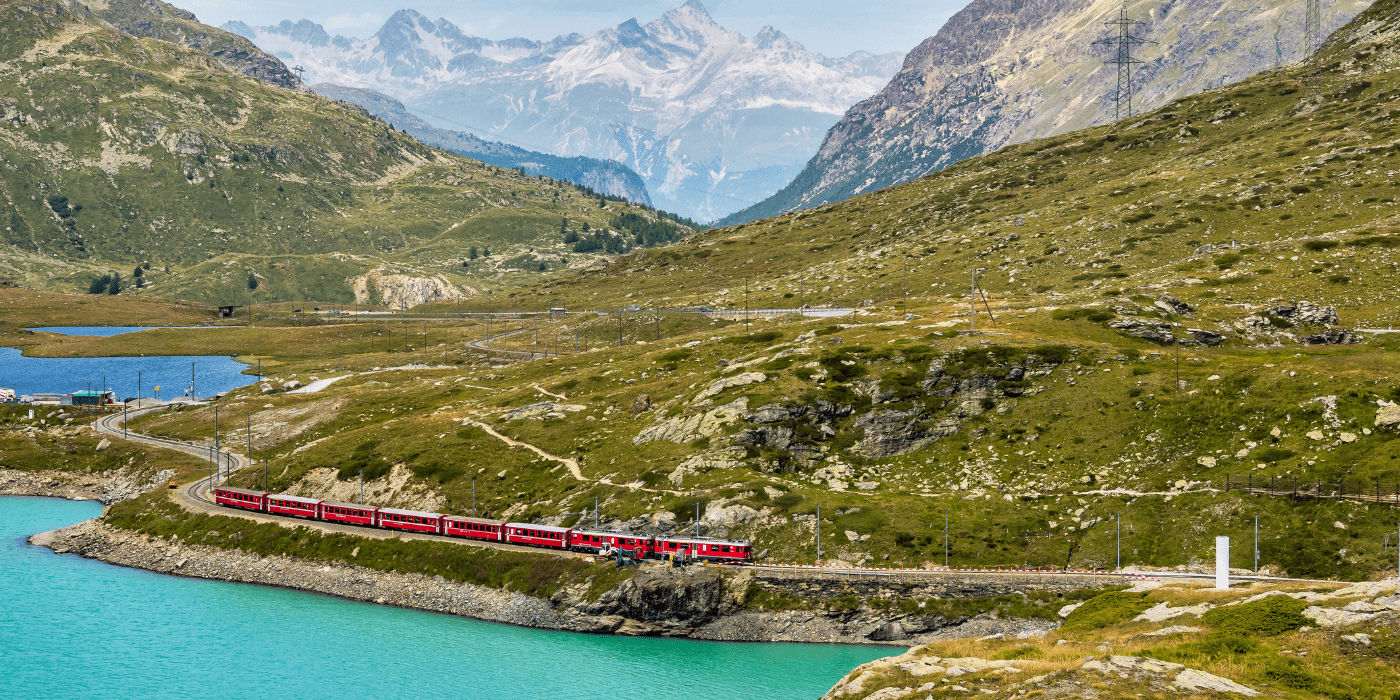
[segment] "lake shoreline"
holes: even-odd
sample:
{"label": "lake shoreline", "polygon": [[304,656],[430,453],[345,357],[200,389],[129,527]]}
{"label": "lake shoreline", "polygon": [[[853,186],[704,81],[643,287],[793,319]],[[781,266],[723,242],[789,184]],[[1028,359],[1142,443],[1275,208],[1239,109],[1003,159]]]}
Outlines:
{"label": "lake shoreline", "polygon": [[[177,576],[281,587],[383,605],[415,609],[532,628],[594,634],[685,638],[705,641],[838,644],[905,648],[933,641],[994,635],[1016,636],[1041,635],[1059,625],[1047,620],[1000,619],[988,614],[951,620],[900,613],[897,609],[847,608],[817,605],[779,611],[749,609],[744,604],[745,596],[760,588],[791,595],[809,592],[825,599],[857,591],[837,578],[813,581],[809,575],[694,565],[677,574],[653,563],[595,599],[588,599],[588,581],[561,589],[548,599],[439,577],[383,571],[361,566],[279,555],[263,556],[238,549],[156,538],[107,525],[98,518],[29,537],[29,542],[61,554],[74,554],[110,564]],[[0,470],[0,495],[36,496],[115,503],[163,485],[170,475],[163,471],[141,484],[127,474],[89,474]],[[596,563],[600,575],[612,564]],[[968,581],[954,584],[966,589]]]}

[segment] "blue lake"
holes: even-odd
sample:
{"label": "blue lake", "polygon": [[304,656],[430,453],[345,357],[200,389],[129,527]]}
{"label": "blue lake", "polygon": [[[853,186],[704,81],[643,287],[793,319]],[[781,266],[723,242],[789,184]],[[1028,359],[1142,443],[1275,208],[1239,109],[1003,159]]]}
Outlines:
{"label": "blue lake", "polygon": [[364,604],[283,589],[173,577],[117,567],[28,545],[24,537],[100,515],[99,504],[0,496],[0,636],[0,695],[18,698],[254,698],[267,699],[412,697],[463,700],[615,700],[780,700],[815,699],[858,664],[893,653],[888,649],[824,645],[707,643],[682,640],[593,636],[519,628],[443,615]]}
{"label": "blue lake", "polygon": [[108,337],[147,330],[164,329],[216,330],[221,328],[238,327],[236,326],[207,326],[185,327],[136,327],[92,326],[90,327],[37,327],[25,329],[32,331],[39,331],[74,336],[89,336]]}
{"label": "blue lake", "polygon": [[101,390],[105,376],[106,388],[115,390],[119,399],[137,396],[139,382],[142,397],[152,397],[154,386],[161,386],[160,398],[169,399],[181,396],[190,385],[192,362],[194,367],[194,388],[197,396],[204,397],[254,383],[256,376],[240,374],[247,367],[227,356],[164,356],[76,358],[35,358],[22,356],[20,349],[0,348],[0,387],[13,389],[20,395],[39,393],[69,393],[89,388]]}

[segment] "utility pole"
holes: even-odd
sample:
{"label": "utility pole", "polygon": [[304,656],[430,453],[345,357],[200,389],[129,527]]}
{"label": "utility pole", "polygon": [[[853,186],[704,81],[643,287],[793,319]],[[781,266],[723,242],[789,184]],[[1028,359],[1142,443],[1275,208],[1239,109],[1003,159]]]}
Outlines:
{"label": "utility pole", "polygon": [[195,391],[195,362],[191,362],[191,374],[190,391],[191,399],[196,399],[197,395]]}
{"label": "utility pole", "polygon": [[820,541],[821,509],[818,504],[815,523],[816,533],[816,565],[820,567],[822,551]]}
{"label": "utility pole", "polygon": [[1256,515],[1254,519],[1254,569],[1256,576],[1259,572],[1259,563],[1260,557],[1258,539],[1258,516]]}
{"label": "utility pole", "polygon": [[1120,572],[1122,568],[1121,563],[1121,511],[1117,515],[1117,570]]}
{"label": "utility pole", "polygon": [[746,333],[750,333],[749,312],[749,299],[748,278],[745,278],[745,312],[744,317],[745,319]]}
{"label": "utility pole", "polygon": [[217,458],[220,451],[219,442],[218,406],[216,404],[214,412],[214,444],[215,462],[217,466]]}
{"label": "utility pole", "polygon": [[[1093,43],[1114,46],[1114,55],[1106,63],[1117,66],[1117,83],[1113,99],[1115,103],[1115,121],[1132,116],[1132,88],[1131,81],[1132,67],[1143,62],[1132,57],[1132,49],[1145,43],[1155,43],[1133,36],[1131,32],[1132,27],[1142,23],[1127,17],[1127,0],[1124,0],[1116,19],[1106,22],[1106,26],[1117,27],[1117,36],[1095,42]],[[1307,0],[1314,3],[1318,0]]]}
{"label": "utility pole", "polygon": [[268,475],[267,458],[264,458],[264,477],[263,481],[264,491],[268,490],[267,482],[268,484]]}
{"label": "utility pole", "polygon": [[359,482],[360,500],[360,504],[363,505],[364,503],[363,476],[363,467],[359,471]]}
{"label": "utility pole", "polygon": [[138,404],[142,397],[142,373],[138,370],[138,394],[137,398]]}
{"label": "utility pole", "polygon": [[1320,0],[1306,0],[1304,24],[1304,37],[1303,58],[1310,56],[1319,48],[1322,41],[1321,14]]}
{"label": "utility pole", "polygon": [[800,310],[805,310],[805,289],[804,280],[801,278],[799,278],[799,298]]}
{"label": "utility pole", "polygon": [[599,528],[599,504],[598,497],[595,496],[595,530]]}
{"label": "utility pole", "polygon": [[908,263],[907,256],[904,260],[903,269],[903,298],[904,314],[908,316],[908,285],[907,281]]}
{"label": "utility pole", "polygon": [[477,512],[475,480],[473,477],[472,482],[472,503],[473,517],[478,517]]}
{"label": "utility pole", "polygon": [[945,527],[944,531],[945,537],[945,570],[949,565],[949,516],[948,511],[945,507]]}
{"label": "utility pole", "polygon": [[973,268],[971,276],[970,311],[970,333],[975,333],[976,330],[975,325],[977,282],[976,277],[979,269]]}
{"label": "utility pole", "polygon": [[127,424],[129,419],[129,402],[125,401],[123,403],[123,436],[125,440],[129,436]]}
{"label": "utility pole", "polygon": [[251,417],[249,413],[247,416],[247,456],[250,461],[252,457],[251,442]]}

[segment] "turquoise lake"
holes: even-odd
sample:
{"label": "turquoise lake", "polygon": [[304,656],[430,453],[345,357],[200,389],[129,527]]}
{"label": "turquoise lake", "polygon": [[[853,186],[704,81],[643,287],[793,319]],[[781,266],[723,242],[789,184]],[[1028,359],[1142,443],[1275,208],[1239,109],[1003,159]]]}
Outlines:
{"label": "turquoise lake", "polygon": [[206,397],[253,383],[256,376],[241,374],[248,367],[227,356],[157,356],[135,357],[51,358],[26,357],[17,348],[0,348],[0,387],[14,389],[18,395],[31,395],[35,393],[69,393],[89,388],[99,390],[104,387],[115,390],[119,400],[137,396],[138,386],[143,397],[152,398],[154,386],[161,386],[160,397],[167,400],[181,396],[190,385],[192,363],[195,371],[194,385],[196,396]]}
{"label": "turquoise lake", "polygon": [[20,698],[262,698],[438,698],[460,700],[612,699],[679,700],[816,699],[855,665],[893,653],[889,649],[823,645],[710,643],[680,640],[596,636],[536,630],[361,603],[283,589],[173,577],[117,567],[28,545],[25,537],[100,515],[99,504],[0,496],[0,624],[0,696]]}

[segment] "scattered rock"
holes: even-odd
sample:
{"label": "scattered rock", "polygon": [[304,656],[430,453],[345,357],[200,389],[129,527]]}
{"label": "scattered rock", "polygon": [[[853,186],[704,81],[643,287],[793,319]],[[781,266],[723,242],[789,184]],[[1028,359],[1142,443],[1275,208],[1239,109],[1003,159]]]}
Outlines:
{"label": "scattered rock", "polygon": [[651,408],[651,400],[649,394],[639,394],[636,398],[631,408],[631,413],[635,415],[645,412]]}
{"label": "scattered rock", "polygon": [[110,440],[104,437],[104,438],[100,440],[95,449],[98,452],[106,451],[105,450],[111,446]]}
{"label": "scattered rock", "polygon": [[1150,321],[1134,317],[1132,318],[1118,318],[1108,322],[1108,327],[1122,332],[1127,335],[1161,343],[1173,343],[1174,337],[1171,324],[1159,321]]}
{"label": "scattered rock", "polygon": [[1177,625],[1173,625],[1154,632],[1147,633],[1145,636],[1167,636],[1175,634],[1186,634],[1199,633],[1203,629],[1194,627]]}
{"label": "scattered rock", "polygon": [[1352,643],[1359,644],[1366,647],[1370,647],[1372,642],[1371,638],[1368,634],[1362,633],[1357,633],[1352,635],[1342,635],[1339,639]]}
{"label": "scattered rock", "polygon": [[1353,612],[1335,608],[1324,608],[1316,606],[1311,606],[1301,611],[1303,616],[1313,620],[1321,627],[1331,627],[1346,626],[1370,620],[1376,617],[1376,613],[1367,613]]}
{"label": "scattered rock", "polygon": [[1072,612],[1084,604],[1081,602],[1063,606],[1058,612],[1059,617],[1066,620]]}
{"label": "scattered rock", "polygon": [[1154,305],[1172,314],[1188,314],[1193,313],[1195,309],[1187,303],[1183,302],[1168,294],[1163,293],[1154,303]]}
{"label": "scattered rock", "polygon": [[726,389],[739,386],[743,386],[766,381],[767,377],[763,372],[748,372],[720,379],[698,394],[693,401],[700,401],[720,393]]}
{"label": "scattered rock", "polygon": [[303,384],[297,380],[290,380],[281,384],[281,390],[288,391],[300,388]]}

